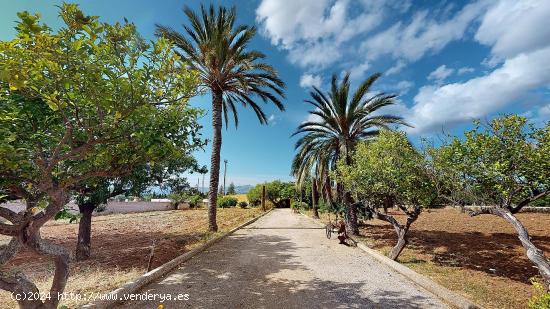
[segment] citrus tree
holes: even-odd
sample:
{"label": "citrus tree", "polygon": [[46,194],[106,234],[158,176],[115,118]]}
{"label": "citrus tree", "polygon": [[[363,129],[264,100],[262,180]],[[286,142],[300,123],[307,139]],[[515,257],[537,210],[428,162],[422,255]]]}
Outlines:
{"label": "citrus tree", "polygon": [[543,127],[536,127],[524,117],[513,115],[508,115],[493,120],[487,123],[475,122],[475,128],[465,133],[463,140],[457,137],[440,147],[431,150],[433,165],[446,197],[451,201],[463,205],[468,204],[487,205],[469,213],[473,217],[485,214],[495,215],[504,219],[514,227],[529,259],[535,264],[547,287],[550,288],[550,262],[543,252],[532,243],[527,230],[514,214],[518,212],[524,207],[548,196],[550,185],[550,121]]}
{"label": "citrus tree", "polygon": [[[409,141],[404,133],[387,130],[382,130],[375,141],[359,143],[352,157],[352,164],[350,165],[343,161],[338,163],[336,177],[341,182],[356,195],[358,201],[377,218],[389,222],[394,228],[398,239],[396,244],[390,252],[390,258],[396,260],[408,242],[407,235],[411,225],[416,221],[423,208],[430,205],[434,199],[435,193],[434,188],[427,173],[426,161],[423,155],[417,151]],[[394,216],[380,212],[380,208],[388,207],[388,203],[395,206],[406,215],[406,222],[399,222]]]}
{"label": "citrus tree", "polygon": [[[0,223],[0,233],[12,237],[0,254],[0,265],[6,264],[22,247],[55,261],[55,270],[51,288],[45,299],[20,298],[19,305],[23,308],[56,308],[68,278],[69,252],[64,248],[40,237],[40,228],[60,211],[68,201],[72,191],[84,182],[95,178],[112,177],[129,173],[135,165],[164,156],[177,156],[199,140],[197,118],[200,112],[190,108],[184,103],[196,90],[196,74],[192,71],[181,70],[185,66],[180,57],[173,53],[169,42],[163,39],[148,44],[139,36],[133,24],[127,22],[110,25],[93,16],[86,16],[75,4],[62,4],[59,13],[65,25],[55,32],[40,22],[39,16],[23,12],[18,14],[17,35],[14,39],[0,43],[0,188],[10,194],[26,200],[26,211],[19,213],[0,207],[0,215],[11,223]],[[38,292],[36,287],[21,271],[0,272],[0,288],[17,294]]]}
{"label": "citrus tree", "polygon": [[281,207],[288,202],[288,206],[290,206],[290,201],[294,196],[295,192],[295,188],[294,183],[290,182],[284,182],[279,180],[275,180],[275,181],[259,184],[249,190],[247,194],[248,199],[251,204],[256,206],[260,204],[262,196],[262,187],[265,186],[266,188],[266,200],[272,203],[273,207]]}

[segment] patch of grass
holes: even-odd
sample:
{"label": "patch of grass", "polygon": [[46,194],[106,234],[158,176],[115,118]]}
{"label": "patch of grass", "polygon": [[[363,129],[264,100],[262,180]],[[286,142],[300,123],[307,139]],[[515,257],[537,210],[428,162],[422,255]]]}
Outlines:
{"label": "patch of grass", "polygon": [[234,195],[226,195],[228,196],[236,198],[239,201],[237,202],[241,202],[243,201],[248,203],[248,199],[246,194],[236,194]]}

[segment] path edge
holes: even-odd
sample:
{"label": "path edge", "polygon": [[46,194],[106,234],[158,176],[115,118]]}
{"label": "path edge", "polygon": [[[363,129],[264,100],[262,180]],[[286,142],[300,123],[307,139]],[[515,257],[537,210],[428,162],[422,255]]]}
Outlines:
{"label": "path edge", "polygon": [[137,292],[147,285],[165,275],[193,257],[202,252],[226,237],[254,222],[266,215],[272,212],[273,208],[251,219],[227,232],[208,241],[204,244],[190,251],[178,256],[154,269],[138,277],[133,279],[107,294],[106,300],[94,301],[78,307],[82,309],[103,309],[112,308],[119,304],[124,302],[123,295],[133,294]]}
{"label": "path edge", "polygon": [[[416,272],[410,268],[381,254],[375,250],[370,248],[361,242],[356,242],[358,248],[374,258],[379,262],[407,278],[415,284],[431,293],[446,303],[454,307],[464,309],[484,309],[482,306],[478,305],[461,295],[450,290],[427,277]],[[315,219],[301,212],[300,214],[313,221],[319,225],[324,227],[325,225],[319,219]]]}

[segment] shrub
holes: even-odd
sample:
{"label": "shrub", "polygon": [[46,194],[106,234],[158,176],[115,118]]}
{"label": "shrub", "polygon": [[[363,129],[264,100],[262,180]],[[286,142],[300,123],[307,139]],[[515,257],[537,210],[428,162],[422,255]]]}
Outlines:
{"label": "shrub", "polygon": [[343,217],[345,212],[345,206],[342,204],[335,202],[335,204],[331,206],[328,202],[323,200],[319,200],[318,205],[318,210],[320,213],[324,213],[337,214]]}
{"label": "shrub", "polygon": [[181,193],[181,192],[179,193],[173,193],[168,196],[168,197],[171,201],[172,206],[176,209],[180,203],[186,202],[187,196],[185,193]]}
{"label": "shrub", "polygon": [[240,201],[242,202],[238,202],[240,203],[238,204],[240,208],[245,208],[249,205],[248,204],[246,201]]}
{"label": "shrub", "polygon": [[78,214],[71,213],[68,208],[67,209],[66,207],[61,210],[55,215],[54,220],[58,220],[67,219],[69,220],[69,223],[77,222],[80,218],[80,214],[76,213]]}
{"label": "shrub", "polygon": [[304,210],[309,208],[309,204],[308,204],[304,202],[295,201],[291,204],[291,208],[294,209],[300,210]]}
{"label": "shrub", "polygon": [[238,201],[236,198],[228,196],[224,196],[219,198],[218,197],[217,206],[217,207],[222,208],[224,208],[233,207],[237,205]]}
{"label": "shrub", "polygon": [[202,196],[200,195],[191,195],[193,196],[189,196],[187,200],[191,208],[196,208],[200,207],[200,204],[202,200]]}
{"label": "shrub", "polygon": [[247,194],[247,198],[249,202],[252,207],[256,207],[260,205],[261,203],[261,199],[262,189],[261,185],[256,185],[255,187],[251,188]]}
{"label": "shrub", "polygon": [[546,292],[542,283],[534,278],[531,278],[530,281],[534,287],[535,291],[534,295],[529,299],[528,304],[529,309],[546,309],[550,308],[550,292]]}

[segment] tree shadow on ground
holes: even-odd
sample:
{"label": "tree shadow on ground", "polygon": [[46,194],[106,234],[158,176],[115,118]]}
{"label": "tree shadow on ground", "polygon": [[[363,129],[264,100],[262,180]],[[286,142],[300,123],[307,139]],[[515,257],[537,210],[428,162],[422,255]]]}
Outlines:
{"label": "tree shadow on ground", "polygon": [[[497,233],[487,234],[476,232],[463,232],[459,233],[453,232],[415,229],[414,224],[409,234],[409,243],[405,250],[414,250],[429,257],[431,261],[442,266],[459,267],[475,270],[525,283],[529,283],[529,278],[538,275],[538,271],[528,259],[522,246],[516,235],[505,233]],[[389,225],[372,225],[367,223],[361,233],[367,237],[382,241],[373,246],[376,250],[386,246],[393,246],[396,241],[395,230]],[[550,252],[550,236],[531,236],[533,242],[541,249],[546,252]],[[413,262],[421,262],[419,259]]]}
{"label": "tree shadow on ground", "polygon": [[[386,291],[377,287],[370,286],[367,293],[363,289],[364,283],[345,283],[324,280],[314,277],[311,272],[300,263],[299,257],[294,253],[300,248],[287,237],[261,234],[261,231],[236,234],[214,246],[182,265],[178,270],[159,282],[146,287],[148,293],[189,293],[189,301],[164,301],[164,308],[319,308],[425,308],[430,301],[428,297],[418,296],[413,297],[394,291]],[[150,308],[155,304],[150,302],[133,302],[124,304],[123,308]]]}

